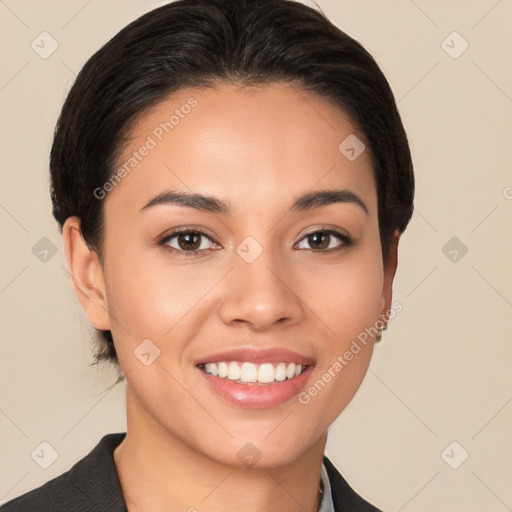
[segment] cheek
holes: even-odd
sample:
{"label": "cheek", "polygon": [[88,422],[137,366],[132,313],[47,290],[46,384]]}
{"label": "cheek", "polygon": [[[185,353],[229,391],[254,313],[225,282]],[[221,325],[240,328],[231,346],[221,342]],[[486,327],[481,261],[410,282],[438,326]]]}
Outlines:
{"label": "cheek", "polygon": [[320,365],[316,368],[309,385],[298,394],[298,401],[302,408],[302,415],[306,418],[322,418],[322,425],[330,425],[347,406],[356,394],[366,374],[370,361],[374,345],[369,341],[366,345],[359,343],[357,347],[350,345],[346,347],[334,356],[326,360],[324,364]]}
{"label": "cheek", "polygon": [[208,290],[212,289],[226,271],[214,265],[199,262],[195,263],[176,264],[176,260],[169,262],[170,256],[162,249],[141,250],[140,247],[131,249],[129,243],[124,245],[122,251],[111,250],[105,261],[105,276],[108,295],[108,306],[113,333],[120,360],[123,353],[127,354],[124,364],[130,366],[134,358],[128,357],[144,339],[150,339],[162,352],[164,357],[166,347],[172,347],[174,363],[178,363],[188,342],[197,335],[206,319],[209,301]]}
{"label": "cheek", "polygon": [[165,264],[165,254],[159,253],[160,249],[142,250],[132,249],[128,243],[118,255],[114,249],[109,254],[109,258],[105,261],[109,311],[120,322],[131,326],[130,330],[146,337],[149,333],[145,331],[151,326],[151,333],[160,335],[172,327],[173,318],[182,316],[191,306],[197,294],[195,281],[188,276],[189,271],[183,267],[173,267]]}
{"label": "cheek", "polygon": [[338,350],[367,327],[374,324],[379,315],[383,285],[383,270],[379,252],[372,249],[364,249],[347,255],[340,264],[331,266],[327,265],[318,265],[304,276],[305,283],[303,293],[305,304],[311,304],[318,318],[323,321],[325,334]]}
{"label": "cheek", "polygon": [[318,318],[318,342],[320,356],[312,381],[312,385],[299,396],[299,400],[312,415],[323,415],[331,421],[346,407],[356,393],[364,378],[369,366],[373,350],[374,325],[379,316],[383,281],[382,262],[378,250],[369,248],[354,253],[340,264],[333,267],[318,267],[309,276],[311,293],[307,293],[307,302],[315,312]]}

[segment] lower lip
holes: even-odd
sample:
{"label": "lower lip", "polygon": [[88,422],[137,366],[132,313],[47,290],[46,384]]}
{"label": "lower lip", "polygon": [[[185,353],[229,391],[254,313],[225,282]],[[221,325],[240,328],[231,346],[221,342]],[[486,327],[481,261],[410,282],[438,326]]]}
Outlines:
{"label": "lower lip", "polygon": [[219,378],[205,372],[199,368],[198,369],[211,387],[211,389],[223,398],[236,405],[246,408],[258,409],[269,408],[280,404],[296,396],[301,390],[314,369],[314,365],[309,365],[299,376],[266,384],[251,383],[247,384],[241,384],[225,378]]}

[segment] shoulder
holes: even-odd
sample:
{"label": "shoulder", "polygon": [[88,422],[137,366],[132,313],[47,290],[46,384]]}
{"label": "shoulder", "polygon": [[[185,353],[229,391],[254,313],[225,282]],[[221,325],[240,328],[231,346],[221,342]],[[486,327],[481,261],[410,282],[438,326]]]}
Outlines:
{"label": "shoulder", "polygon": [[41,486],[13,499],[0,507],[0,512],[31,512],[37,510],[43,510],[49,512],[88,512],[92,510],[106,512],[126,512],[126,507],[113,457],[113,451],[125,437],[126,433],[114,433],[105,435],[95,447],[88,454],[73,465],[71,469]]}
{"label": "shoulder", "polygon": [[348,511],[353,512],[383,512],[365,500],[353,490],[347,482],[328,458],[324,455],[323,460],[329,479],[334,507],[336,512]]}

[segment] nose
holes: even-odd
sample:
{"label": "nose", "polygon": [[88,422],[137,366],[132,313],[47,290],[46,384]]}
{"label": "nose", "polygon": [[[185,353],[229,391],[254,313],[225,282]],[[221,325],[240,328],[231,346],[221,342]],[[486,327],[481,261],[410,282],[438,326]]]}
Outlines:
{"label": "nose", "polygon": [[224,284],[222,300],[219,313],[223,322],[229,325],[248,325],[253,331],[261,331],[271,328],[275,325],[290,325],[301,321],[304,314],[304,304],[298,295],[297,291],[299,284],[290,267],[278,262],[271,254],[264,251],[254,262],[248,263],[235,252],[234,257],[234,267],[229,274]]}

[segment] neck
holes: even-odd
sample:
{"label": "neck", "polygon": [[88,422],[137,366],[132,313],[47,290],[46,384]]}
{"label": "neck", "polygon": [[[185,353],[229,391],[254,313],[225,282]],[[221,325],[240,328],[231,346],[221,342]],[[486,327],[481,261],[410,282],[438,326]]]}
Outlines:
{"label": "neck", "polygon": [[127,436],[114,452],[114,460],[127,506],[129,512],[166,512],[170,510],[181,510],[189,512],[221,512],[241,509],[245,512],[266,512],[270,510],[286,510],[292,512],[317,512],[319,505],[320,474],[327,433],[291,462],[277,467],[262,468],[225,465],[195,450],[156,422],[132,397],[127,387]]}

